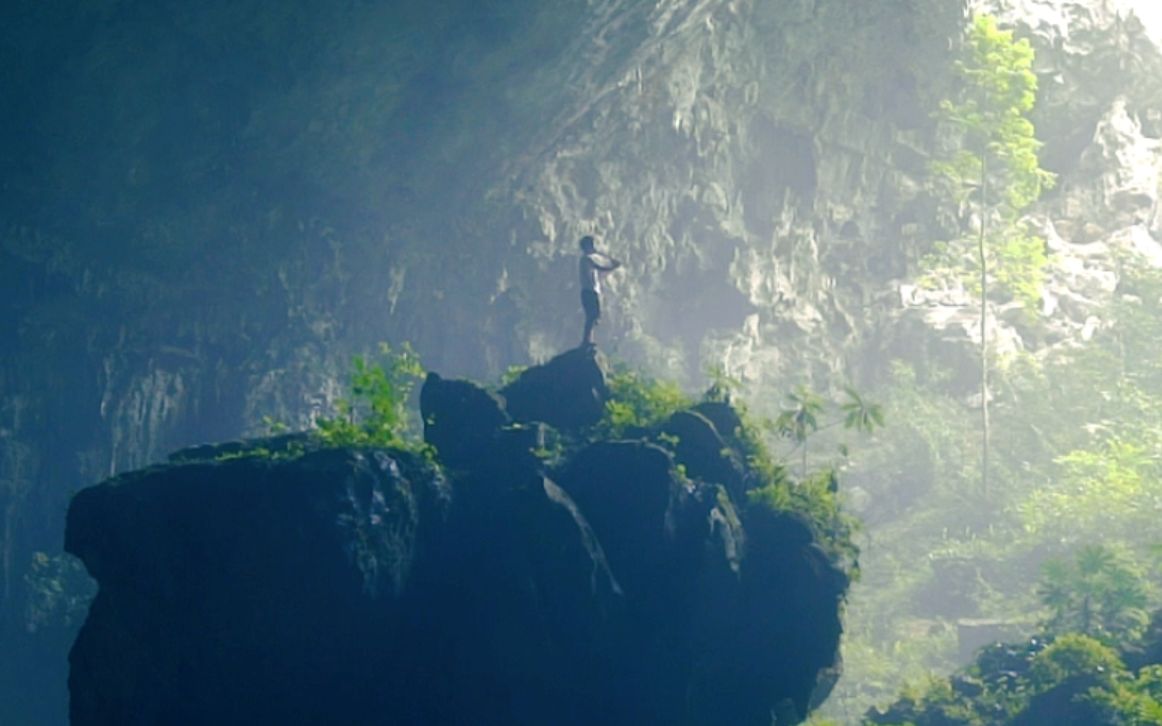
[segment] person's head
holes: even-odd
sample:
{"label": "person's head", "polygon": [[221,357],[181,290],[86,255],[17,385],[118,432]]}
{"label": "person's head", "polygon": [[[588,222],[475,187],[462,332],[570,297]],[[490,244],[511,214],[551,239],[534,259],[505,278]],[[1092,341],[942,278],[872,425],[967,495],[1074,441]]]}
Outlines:
{"label": "person's head", "polygon": [[595,243],[594,238],[590,235],[585,235],[580,239],[579,244],[582,251],[589,254],[595,250]]}

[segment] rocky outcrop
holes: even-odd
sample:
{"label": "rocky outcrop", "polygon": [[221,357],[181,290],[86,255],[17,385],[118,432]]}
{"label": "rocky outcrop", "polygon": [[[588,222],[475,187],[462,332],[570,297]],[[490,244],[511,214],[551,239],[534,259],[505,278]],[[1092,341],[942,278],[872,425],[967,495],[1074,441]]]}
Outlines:
{"label": "rocky outcrop", "polygon": [[595,424],[603,415],[605,402],[609,396],[606,380],[605,363],[595,347],[587,346],[571,350],[555,357],[545,364],[531,367],[500,391],[506,402],[507,410],[518,420],[544,422],[562,430],[573,431]]}
{"label": "rocky outcrop", "polygon": [[[937,236],[924,183],[932,143],[930,114],[951,69],[950,41],[962,32],[967,2],[889,3],[696,0],[481,4],[468,0],[445,1],[440,13],[414,13],[407,4],[164,2],[160,5],[22,4],[1,47],[13,159],[2,166],[0,261],[0,637],[25,638],[22,620],[32,553],[59,549],[62,511],[74,487],[158,461],[173,448],[260,432],[264,415],[302,427],[330,405],[350,353],[384,340],[411,340],[429,364],[460,374],[495,375],[509,365],[545,357],[579,332],[574,259],[577,235],[595,233],[628,265],[609,279],[605,339],[633,363],[699,372],[711,361],[748,380],[871,381],[892,357],[953,369],[973,357],[971,296],[917,299],[900,293],[917,258]],[[1156,44],[1108,0],[988,1],[1036,41],[1043,98],[1038,125],[1059,188],[1036,217],[1056,255],[1044,301],[1047,333],[1007,323],[989,336],[1008,351],[1089,336],[1102,322],[1095,311],[1117,285],[1116,256],[1124,248],[1153,249],[1162,221],[1150,182],[1159,133]]]}
{"label": "rocky outcrop", "polygon": [[[832,685],[840,631],[839,611],[848,576],[821,550],[809,521],[739,500],[736,486],[714,480],[715,471],[742,476],[738,471],[693,465],[698,457],[721,456],[722,439],[708,418],[694,412],[671,420],[666,431],[702,431],[708,451],[692,436],[687,451],[676,453],[647,440],[574,442],[572,453],[550,469],[530,449],[527,421],[511,423],[496,399],[471,384],[432,376],[424,386],[425,415],[456,462],[446,480],[438,466],[414,454],[393,450],[312,449],[300,455],[257,456],[247,448],[189,450],[175,463],[127,474],[77,494],[69,511],[66,548],[81,558],[101,588],[70,657],[71,718],[74,726],[153,724],[353,723],[456,724],[743,724],[798,723]],[[453,432],[470,437],[464,449],[452,445]],[[535,381],[557,367],[524,374]]]}
{"label": "rocky outcrop", "polygon": [[490,457],[498,431],[512,420],[504,409],[504,403],[494,395],[466,381],[444,379],[434,372],[428,374],[421,389],[420,406],[424,430],[424,440],[439,450],[443,463],[453,466],[465,465],[484,460]]}

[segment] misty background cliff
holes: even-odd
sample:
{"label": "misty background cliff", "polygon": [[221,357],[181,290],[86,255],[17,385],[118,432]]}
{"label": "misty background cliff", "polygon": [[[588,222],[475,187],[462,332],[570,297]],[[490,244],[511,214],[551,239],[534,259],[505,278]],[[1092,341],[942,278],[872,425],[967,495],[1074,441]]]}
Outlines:
{"label": "misty background cliff", "polygon": [[[609,281],[602,347],[619,358],[701,387],[707,365],[719,364],[754,390],[782,391],[794,384],[874,386],[889,379],[894,358],[919,366],[971,366],[973,311],[967,294],[917,292],[918,262],[946,233],[928,180],[936,133],[931,114],[954,89],[953,52],[970,10],[961,0],[858,2],[854,0],[733,0],[380,3],[105,2],[16,3],[4,11],[0,85],[10,111],[0,119],[5,161],[0,171],[0,620],[6,681],[35,683],[4,695],[20,713],[63,695],[63,662],[53,659],[76,623],[39,618],[36,576],[60,551],[65,505],[79,487],[158,460],[174,448],[263,431],[265,417],[305,427],[334,400],[350,355],[379,341],[410,341],[431,369],[488,379],[576,344],[580,329],[575,276],[576,238],[594,233],[627,267]],[[1038,327],[998,319],[998,349],[1037,351],[1090,336],[1118,282],[1117,251],[1132,250],[1159,261],[1158,139],[1162,134],[1162,61],[1149,29],[1122,5],[1102,0],[1024,0],[988,6],[1035,44],[1041,89],[1036,115],[1043,165],[1060,178],[1033,213],[1053,254]]]}

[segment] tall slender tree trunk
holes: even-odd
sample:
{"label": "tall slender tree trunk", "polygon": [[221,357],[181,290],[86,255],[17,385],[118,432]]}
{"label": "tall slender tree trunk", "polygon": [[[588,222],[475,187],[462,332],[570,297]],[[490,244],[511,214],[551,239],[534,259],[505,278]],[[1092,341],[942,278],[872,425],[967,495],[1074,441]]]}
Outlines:
{"label": "tall slender tree trunk", "polygon": [[989,441],[990,437],[987,342],[987,303],[988,281],[986,252],[985,245],[986,241],[987,189],[987,153],[981,154],[980,203],[980,214],[978,248],[980,271],[980,367],[981,425],[982,444],[981,451],[981,478],[982,494],[987,496],[989,488]]}

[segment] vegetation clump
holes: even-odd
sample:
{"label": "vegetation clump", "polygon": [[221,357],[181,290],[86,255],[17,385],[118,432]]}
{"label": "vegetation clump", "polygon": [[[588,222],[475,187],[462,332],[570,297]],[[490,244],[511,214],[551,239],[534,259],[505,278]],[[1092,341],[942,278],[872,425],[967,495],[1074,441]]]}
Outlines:
{"label": "vegetation clump", "polygon": [[983,650],[970,668],[948,679],[934,679],[921,688],[907,688],[898,701],[885,710],[870,710],[862,723],[886,726],[1007,726],[1020,723],[1084,723],[1096,726],[1154,726],[1162,724],[1162,665],[1150,664],[1136,670],[1127,666],[1125,655],[1094,638],[1077,632],[1058,636],[1038,637],[1016,644],[996,644]]}
{"label": "vegetation clump", "polygon": [[[718,431],[727,447],[719,454],[734,457],[745,468],[746,505],[799,516],[809,526],[831,558],[849,574],[858,574],[858,547],[853,540],[859,523],[842,508],[839,495],[839,466],[834,463],[808,471],[805,455],[798,476],[794,476],[771,450],[769,443],[786,437],[796,443],[792,453],[806,452],[808,439],[818,431],[840,425],[849,430],[870,432],[885,422],[881,407],[862,398],[853,388],[846,388],[847,399],[837,405],[802,387],[787,397],[795,405],[773,421],[752,415],[735,395],[740,385],[720,371],[711,371],[712,384],[699,401],[687,395],[673,382],[662,381],[624,366],[618,366],[608,380],[610,397],[605,406],[605,415],[592,432],[594,438],[648,438],[675,452],[681,442],[676,436],[659,430],[664,423],[679,411],[696,410],[700,404],[722,404],[730,407],[739,423],[732,431]],[[823,414],[834,407],[840,413],[836,421],[823,420]],[[679,472],[685,476],[688,468],[678,461]]]}
{"label": "vegetation clump", "polygon": [[290,432],[288,425],[266,416],[264,422],[271,435],[266,437],[218,445],[198,447],[180,451],[170,456],[170,461],[181,462],[199,460],[227,461],[250,458],[277,460],[295,459],[310,451],[322,448],[349,447],[383,447],[409,451],[434,460],[433,448],[420,440],[418,418],[413,412],[412,400],[417,382],[423,379],[425,372],[418,356],[408,342],[397,348],[381,341],[375,356],[357,355],[353,357],[346,392],[334,402],[334,414],[315,418],[315,429],[305,432]]}
{"label": "vegetation clump", "polygon": [[[1014,723],[1051,722],[1068,715],[1068,722],[1132,726],[1162,723],[1162,663],[1147,663],[1132,669],[1126,662],[1152,650],[1155,661],[1160,653],[1148,634],[1144,585],[1130,560],[1106,548],[1095,545],[1082,548],[1071,562],[1053,559],[1044,566],[1039,591],[1048,612],[1038,635],[1018,644],[996,644],[983,649],[972,666],[948,679],[933,679],[921,688],[907,687],[899,699],[885,711],[870,710],[864,723],[966,726],[1002,726]],[[1155,617],[1155,625],[1162,619],[1161,611]]]}
{"label": "vegetation clump", "polygon": [[425,372],[418,356],[407,342],[397,350],[386,343],[380,343],[378,360],[361,355],[354,356],[352,366],[349,393],[336,402],[336,415],[329,417],[320,417],[316,421],[318,439],[326,446],[374,446],[404,448],[416,448],[414,431],[418,428],[413,421],[410,406],[411,395],[418,381],[422,380]]}
{"label": "vegetation clump", "polygon": [[677,412],[690,407],[694,402],[673,382],[659,380],[622,364],[617,366],[607,380],[609,398],[605,403],[604,415],[595,428],[595,433],[604,438],[621,438],[631,435],[639,435],[660,424]]}

